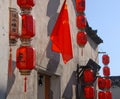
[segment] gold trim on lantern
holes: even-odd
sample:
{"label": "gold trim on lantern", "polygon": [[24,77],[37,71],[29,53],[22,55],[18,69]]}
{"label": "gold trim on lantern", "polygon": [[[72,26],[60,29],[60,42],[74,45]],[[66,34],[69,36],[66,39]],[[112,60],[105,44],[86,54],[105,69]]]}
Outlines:
{"label": "gold trim on lantern", "polygon": [[12,46],[16,46],[17,41],[19,40],[17,39],[9,39],[9,45]]}
{"label": "gold trim on lantern", "polygon": [[22,38],[20,39],[21,41],[21,46],[31,46],[31,39],[26,39]]}
{"label": "gold trim on lantern", "polygon": [[19,70],[22,76],[23,75],[30,75],[31,74],[31,70]]}
{"label": "gold trim on lantern", "polygon": [[21,13],[19,14],[31,14],[31,12],[32,8],[26,9],[28,8],[21,8]]}

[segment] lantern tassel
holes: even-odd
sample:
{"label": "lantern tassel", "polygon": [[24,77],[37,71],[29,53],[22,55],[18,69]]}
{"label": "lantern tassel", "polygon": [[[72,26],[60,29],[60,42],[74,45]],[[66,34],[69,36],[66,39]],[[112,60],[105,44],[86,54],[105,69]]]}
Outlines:
{"label": "lantern tassel", "polygon": [[27,90],[27,77],[25,77],[24,80],[24,91],[26,94]]}
{"label": "lantern tassel", "polygon": [[8,69],[9,67],[8,72],[9,76],[12,76],[12,48],[10,46],[10,50],[9,61],[9,66]]}

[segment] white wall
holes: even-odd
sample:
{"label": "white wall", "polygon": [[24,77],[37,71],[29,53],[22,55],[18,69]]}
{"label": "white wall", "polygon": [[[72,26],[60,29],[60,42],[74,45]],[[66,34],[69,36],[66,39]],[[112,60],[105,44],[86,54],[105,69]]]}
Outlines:
{"label": "white wall", "polygon": [[9,46],[8,37],[8,25],[9,21],[8,20],[9,16],[8,18],[9,13],[8,10],[9,12],[8,5],[9,7],[8,2],[8,0],[0,0],[0,99],[5,99],[7,89],[7,85],[8,71],[8,55],[9,55],[8,53],[9,49],[8,44]]}

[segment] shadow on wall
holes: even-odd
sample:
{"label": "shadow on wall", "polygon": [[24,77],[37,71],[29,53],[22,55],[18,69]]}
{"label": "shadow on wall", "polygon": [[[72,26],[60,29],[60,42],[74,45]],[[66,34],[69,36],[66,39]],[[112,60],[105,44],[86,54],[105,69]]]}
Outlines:
{"label": "shadow on wall", "polygon": [[5,97],[6,93],[4,89],[2,90],[1,88],[0,93],[0,99],[6,99],[6,95]]}
{"label": "shadow on wall", "polygon": [[77,16],[76,7],[76,2],[77,1],[73,0],[72,1],[74,8],[74,10]]}
{"label": "shadow on wall", "polygon": [[[76,72],[75,70],[72,74],[70,79],[67,85],[63,94],[62,98],[67,99],[85,99],[83,90],[84,86],[83,81],[82,83],[83,79],[84,78],[80,78],[78,83],[76,77]],[[75,87],[75,89],[73,89],[73,84]],[[82,77],[83,77],[83,76],[82,75]],[[73,92],[74,91],[76,92]],[[73,93],[74,93],[74,94],[73,95]]]}
{"label": "shadow on wall", "polygon": [[74,92],[73,91],[73,85],[76,85],[76,72],[75,70],[72,74],[70,79],[67,85],[63,94],[62,98],[67,99],[73,99],[73,93],[76,93]]}
{"label": "shadow on wall", "polygon": [[12,62],[12,74],[9,74],[9,68],[8,71],[8,78],[7,91],[7,95],[8,95],[14,83],[15,79],[14,71],[16,67],[16,62]]}
{"label": "shadow on wall", "polygon": [[[50,19],[48,23],[47,32],[48,30],[48,35],[49,37],[51,33],[57,19],[58,14],[57,11],[60,4],[60,0],[49,0],[47,8],[47,14],[46,12],[47,15]],[[46,54],[49,59],[48,65],[47,66],[47,70],[52,73],[55,73],[57,69],[58,65],[60,61],[60,54],[52,51],[51,48],[51,46],[52,42],[50,41],[47,47],[47,50]]]}

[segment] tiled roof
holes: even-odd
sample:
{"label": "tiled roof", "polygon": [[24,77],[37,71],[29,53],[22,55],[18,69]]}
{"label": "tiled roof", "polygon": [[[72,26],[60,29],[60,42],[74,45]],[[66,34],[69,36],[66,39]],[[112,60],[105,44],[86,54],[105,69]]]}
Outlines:
{"label": "tiled roof", "polygon": [[116,86],[120,87],[120,76],[111,76],[110,78],[112,82],[112,86]]}
{"label": "tiled roof", "polygon": [[97,44],[103,43],[103,41],[97,34],[97,30],[93,30],[88,24],[87,22],[86,30],[85,28],[87,34],[88,34],[89,37]]}

